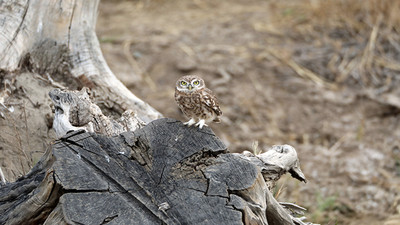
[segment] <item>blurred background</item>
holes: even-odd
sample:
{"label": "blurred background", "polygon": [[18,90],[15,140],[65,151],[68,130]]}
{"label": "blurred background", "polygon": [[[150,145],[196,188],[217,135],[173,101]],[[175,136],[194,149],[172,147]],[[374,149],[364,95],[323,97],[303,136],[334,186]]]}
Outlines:
{"label": "blurred background", "polygon": [[289,201],[307,207],[309,221],[324,224],[400,224],[400,89],[400,0],[234,0],[217,1],[212,0],[101,0],[97,27],[97,32],[105,58],[112,70],[134,94],[150,104],[165,116],[185,120],[174,100],[175,81],[182,75],[196,74],[204,78],[207,85],[219,99],[223,113],[222,123],[209,125],[232,152],[253,151],[264,151],[274,144],[290,144],[298,150],[302,170],[308,179],[308,184],[302,184],[287,176],[281,180],[274,193],[280,201]]}

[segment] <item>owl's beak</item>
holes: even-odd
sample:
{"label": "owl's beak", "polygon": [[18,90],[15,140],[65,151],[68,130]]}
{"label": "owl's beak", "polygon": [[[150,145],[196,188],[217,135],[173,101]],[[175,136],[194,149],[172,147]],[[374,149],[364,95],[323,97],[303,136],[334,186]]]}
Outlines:
{"label": "owl's beak", "polygon": [[192,90],[193,87],[191,87],[193,86],[189,84],[188,87],[189,90]]}

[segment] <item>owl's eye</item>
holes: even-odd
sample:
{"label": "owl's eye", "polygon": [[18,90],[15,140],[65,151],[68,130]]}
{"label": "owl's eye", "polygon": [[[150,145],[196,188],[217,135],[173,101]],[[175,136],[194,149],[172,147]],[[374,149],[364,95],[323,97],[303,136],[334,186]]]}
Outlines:
{"label": "owl's eye", "polygon": [[188,85],[187,84],[187,82],[183,81],[181,81],[181,85],[184,86]]}
{"label": "owl's eye", "polygon": [[199,85],[199,80],[198,82],[197,80],[192,83],[195,85]]}

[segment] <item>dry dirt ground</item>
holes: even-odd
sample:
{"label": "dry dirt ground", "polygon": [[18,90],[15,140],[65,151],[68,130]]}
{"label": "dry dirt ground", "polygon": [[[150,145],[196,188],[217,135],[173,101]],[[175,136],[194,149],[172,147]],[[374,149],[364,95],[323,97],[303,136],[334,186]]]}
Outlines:
{"label": "dry dirt ground", "polygon": [[[308,179],[308,184],[297,183],[288,177],[281,182],[279,200],[295,202],[309,209],[308,217],[313,221],[325,224],[392,224],[400,223],[395,214],[399,213],[400,191],[400,108],[366,95],[366,90],[376,90],[386,86],[388,77],[382,65],[368,64],[371,59],[362,56],[370,53],[371,32],[374,28],[374,21],[382,22],[380,34],[387,26],[387,7],[376,1],[349,1],[349,7],[363,16],[371,14],[382,14],[384,19],[371,15],[365,19],[367,25],[349,24],[331,15],[324,15],[323,10],[346,14],[346,5],[335,6],[335,1],[323,5],[321,1],[297,1],[233,0],[227,1],[195,0],[149,1],[101,1],[97,30],[105,58],[113,71],[134,93],[160,111],[164,116],[185,120],[174,102],[174,88],[176,80],[182,75],[197,74],[204,78],[208,86],[218,97],[224,114],[221,124],[211,124],[212,128],[232,152],[257,149],[266,150],[270,145],[287,143],[293,145],[298,151],[302,168]],[[398,68],[387,68],[394,74],[390,84],[398,84]],[[395,47],[388,46],[383,52],[388,58],[395,56]],[[374,71],[359,77],[365,67]],[[370,9],[364,9],[356,4],[366,4]],[[350,66],[360,63],[363,68]],[[378,34],[376,46],[380,40]]]}
{"label": "dry dirt ground", "polygon": [[[265,151],[273,144],[290,144],[296,148],[301,162],[301,167],[308,180],[306,184],[297,182],[286,176],[275,191],[279,201],[294,202],[307,208],[309,220],[323,224],[400,224],[400,88],[400,66],[397,62],[400,57],[400,1],[362,0],[337,1],[333,0],[229,0],[224,1],[206,0],[144,0],[130,1],[102,0],[100,4],[97,31],[103,53],[113,72],[139,97],[153,106],[165,116],[185,120],[174,101],[174,83],[181,75],[196,74],[204,78],[207,85],[218,96],[223,114],[222,124],[209,124],[232,152],[251,151]],[[3,85],[2,89],[12,88],[12,96],[7,99],[7,106],[13,106],[11,112],[0,106],[0,168],[10,182],[28,171],[55,137],[51,127],[51,113],[48,81],[40,77],[23,74],[18,76],[12,86]]]}

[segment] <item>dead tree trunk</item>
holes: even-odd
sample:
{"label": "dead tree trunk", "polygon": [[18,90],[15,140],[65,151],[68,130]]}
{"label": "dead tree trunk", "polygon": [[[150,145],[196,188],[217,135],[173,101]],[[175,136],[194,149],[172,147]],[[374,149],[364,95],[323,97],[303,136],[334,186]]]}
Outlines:
{"label": "dead tree trunk", "polygon": [[50,1],[34,0],[2,0],[0,4],[0,69],[3,74],[12,72],[17,73],[24,69],[39,74],[49,80],[61,80],[66,81],[64,85],[68,88],[70,81],[75,79],[82,86],[89,86],[98,101],[102,101],[110,108],[120,113],[128,109],[133,109],[141,119],[147,122],[158,118],[162,115],[131,93],[114,75],[103,58],[95,32],[96,19],[99,0],[54,0]]}
{"label": "dead tree trunk", "polygon": [[160,113],[131,93],[113,74],[103,58],[95,32],[96,19],[99,0],[0,0],[0,131],[0,147],[4,161],[0,161],[0,176],[3,172],[7,180],[11,181],[28,172],[43,151],[43,145],[50,143],[54,135],[49,129],[51,125],[51,111],[49,99],[44,97],[51,89],[58,88],[73,90],[89,87],[94,100],[96,104],[114,115],[120,115],[125,111],[129,109],[143,121],[148,122],[161,117]]}

